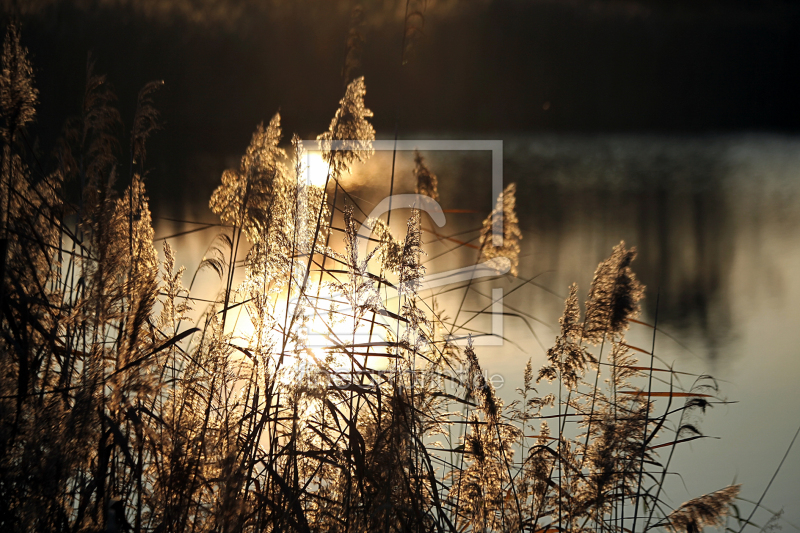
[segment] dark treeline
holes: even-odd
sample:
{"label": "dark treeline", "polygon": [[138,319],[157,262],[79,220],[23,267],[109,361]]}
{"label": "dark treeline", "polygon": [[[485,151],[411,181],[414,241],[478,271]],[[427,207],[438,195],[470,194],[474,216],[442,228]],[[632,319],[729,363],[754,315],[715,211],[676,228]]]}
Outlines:
{"label": "dark treeline", "polygon": [[[402,36],[392,9],[383,2],[363,2],[365,14],[360,30],[365,39],[363,69],[373,88],[371,105],[378,111],[377,131],[393,129],[400,90],[413,97],[414,106],[403,106],[403,130],[538,131],[654,131],[687,132],[751,129],[796,130],[800,122],[798,59],[800,55],[800,5],[794,2],[706,2],[701,5],[658,1],[592,2],[505,1],[488,3],[432,2],[424,14],[422,46],[402,79],[398,75],[397,54]],[[40,84],[59,87],[58,101],[43,101],[42,113],[78,99],[81,81],[73,74],[91,48],[115,84],[133,92],[134,80],[165,77],[171,126],[182,133],[194,132],[192,142],[217,147],[225,141],[232,149],[246,139],[255,117],[263,118],[280,105],[300,132],[310,131],[325,117],[326,109],[337,97],[351,2],[305,2],[258,8],[239,2],[222,2],[217,12],[161,16],[142,2],[119,7],[83,8],[66,2],[46,7],[26,16],[26,39],[41,69]]]}

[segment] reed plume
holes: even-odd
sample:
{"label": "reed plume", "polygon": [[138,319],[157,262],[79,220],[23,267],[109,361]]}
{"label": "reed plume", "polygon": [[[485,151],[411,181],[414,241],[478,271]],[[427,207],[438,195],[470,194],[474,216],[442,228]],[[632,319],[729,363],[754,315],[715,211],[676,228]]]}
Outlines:
{"label": "reed plume", "polygon": [[329,176],[337,179],[344,174],[349,172],[354,162],[365,162],[374,152],[371,144],[375,137],[375,130],[367,119],[373,116],[372,111],[365,107],[364,100],[366,90],[363,75],[349,83],[346,89],[345,94],[329,126],[329,130],[317,137],[324,159],[329,165]]}
{"label": "reed plume", "polygon": [[581,344],[581,332],[580,313],[577,294],[578,286],[573,283],[570,287],[570,292],[565,304],[565,310],[559,321],[561,325],[561,333],[556,340],[556,345],[547,351],[547,364],[540,369],[537,381],[545,379],[551,382],[557,379],[562,379],[566,387],[571,390],[575,388],[584,373],[587,361],[595,359]]}
{"label": "reed plume", "polygon": [[595,272],[586,306],[586,316],[584,330],[584,340],[596,345],[601,343],[605,335],[619,335],[628,328],[629,320],[637,316],[640,310],[639,300],[643,297],[644,289],[629,266],[636,257],[636,248],[626,249],[623,241],[613,249],[612,255],[605,261],[600,264]]}
{"label": "reed plume", "polygon": [[438,183],[438,179],[436,175],[430,171],[425,164],[424,159],[417,149],[414,158],[415,164],[413,174],[416,180],[415,193],[425,195],[430,197],[435,201],[439,202]]}
{"label": "reed plume", "polygon": [[39,93],[34,84],[33,68],[28,58],[28,50],[20,43],[20,32],[17,26],[13,23],[8,26],[3,45],[2,59],[2,71],[0,75],[0,108],[3,124],[0,134],[6,143],[13,143],[19,129],[24,127],[33,120],[35,116]]}
{"label": "reed plume", "polygon": [[721,525],[724,518],[727,514],[729,506],[738,495],[741,485],[732,485],[725,488],[688,501],[667,516],[665,520],[667,527],[670,531],[691,533],[699,531],[708,526],[712,527]]}
{"label": "reed plume", "polygon": [[[505,259],[512,277],[518,275],[518,270],[520,247],[519,242],[522,238],[522,234],[519,228],[516,212],[516,184],[512,183],[507,186],[498,197],[495,207],[488,217],[484,220],[480,238],[480,256],[479,261],[490,261],[494,259]],[[497,224],[502,216],[502,228]],[[502,237],[500,242],[494,237]]]}

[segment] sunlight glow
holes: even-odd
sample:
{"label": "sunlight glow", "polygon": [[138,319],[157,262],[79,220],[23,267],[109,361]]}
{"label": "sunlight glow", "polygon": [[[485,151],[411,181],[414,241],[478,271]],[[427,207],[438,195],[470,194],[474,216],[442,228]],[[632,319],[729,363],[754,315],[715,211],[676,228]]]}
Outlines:
{"label": "sunlight glow", "polygon": [[305,157],[305,180],[310,184],[319,187],[324,187],[326,183],[329,169],[329,164],[323,159],[321,151],[307,151]]}
{"label": "sunlight glow", "polygon": [[[302,342],[300,347],[292,341],[285,347],[282,367],[278,379],[285,384],[300,380],[309,372],[331,373],[334,377],[332,383],[344,383],[350,379],[353,371],[360,375],[360,368],[369,367],[376,370],[388,369],[390,362],[385,352],[386,324],[380,315],[376,317],[376,324],[371,328],[368,320],[361,319],[354,329],[352,313],[342,296],[329,293],[320,295],[317,311],[304,306],[296,320],[294,328]],[[256,329],[245,306],[227,332],[232,334],[231,344],[247,349],[252,349],[255,341]],[[287,316],[285,296],[276,300],[271,315],[283,323],[285,316],[291,317],[296,303],[291,301]],[[244,355],[236,353],[232,356],[237,361],[246,363]],[[330,312],[330,303],[334,301],[334,311]],[[371,378],[355,377],[358,381]],[[368,348],[367,344],[373,344],[372,349]]]}

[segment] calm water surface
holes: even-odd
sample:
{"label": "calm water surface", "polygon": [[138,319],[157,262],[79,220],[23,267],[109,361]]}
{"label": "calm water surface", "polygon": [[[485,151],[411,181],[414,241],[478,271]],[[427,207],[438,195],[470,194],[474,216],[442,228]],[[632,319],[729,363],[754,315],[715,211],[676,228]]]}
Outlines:
{"label": "calm water surface", "polygon": [[[674,478],[668,496],[677,504],[735,481],[744,484],[742,496],[757,501],[800,423],[800,352],[797,341],[800,328],[800,138],[757,134],[682,138],[650,137],[517,137],[504,140],[504,181],[518,183],[518,211],[523,234],[520,278],[536,278],[537,285],[513,292],[513,282],[493,282],[504,290],[506,306],[534,315],[530,329],[518,319],[506,318],[503,333],[515,342],[478,351],[487,370],[506,379],[500,394],[511,402],[529,356],[537,368],[554,338],[569,283],[576,281],[585,296],[595,267],[621,239],[640,252],[633,268],[647,288],[643,320],[652,323],[658,306],[656,354],[679,369],[697,374],[710,373],[720,380],[722,395],[735,403],[715,407],[702,419],[703,432],[721,439],[695,441],[678,450],[671,469],[683,476]],[[443,208],[476,212],[448,214],[448,224],[439,232],[467,240],[477,235],[461,232],[477,228],[492,206],[490,153],[428,152],[428,165],[439,177]],[[192,175],[195,184],[182,211],[157,210],[154,214],[214,222],[206,201],[219,179],[218,169],[237,164],[236,154],[197,155]],[[792,451],[764,501],[773,510],[785,509],[784,519],[800,527],[800,444]],[[387,195],[391,154],[379,154],[346,182],[349,190],[365,211]],[[436,243],[429,250],[430,273],[475,263],[475,250],[463,247],[446,254],[453,245]],[[190,273],[214,235],[200,232],[173,240]],[[411,153],[397,157],[395,193],[413,192]],[[634,325],[627,336],[632,345],[650,347],[653,330]],[[156,235],[164,236],[193,227],[157,219]],[[489,302],[476,296],[467,300],[465,309],[484,308]],[[169,205],[169,199],[155,198],[155,205]],[[402,216],[395,217],[397,231],[401,231]],[[445,306],[455,301],[446,295],[441,298]],[[489,285],[482,285],[481,292],[489,294]],[[475,326],[488,328],[488,320]],[[795,529],[784,523],[784,532]]]}

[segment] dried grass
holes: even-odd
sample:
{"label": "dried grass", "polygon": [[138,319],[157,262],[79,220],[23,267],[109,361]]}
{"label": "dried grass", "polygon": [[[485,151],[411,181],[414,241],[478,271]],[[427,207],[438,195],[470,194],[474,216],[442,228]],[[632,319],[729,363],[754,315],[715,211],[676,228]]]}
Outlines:
{"label": "dried grass", "polygon": [[[37,97],[27,56],[13,25],[4,44],[0,100],[4,123],[2,179],[2,293],[0,303],[0,527],[5,531],[146,531],[159,532],[244,531],[638,531],[663,526],[692,532],[720,521],[739,488],[734,486],[691,501],[673,511],[659,498],[670,460],[660,463],[655,450],[700,436],[683,415],[710,406],[708,387],[677,388],[679,373],[639,364],[624,340],[624,331],[637,315],[643,291],[629,267],[635,255],[621,244],[599,266],[581,319],[576,285],[571,286],[559,333],[538,376],[556,384],[559,393],[538,394],[529,360],[519,400],[505,405],[484,377],[476,350],[454,346],[446,335],[473,317],[450,326],[433,300],[418,294],[424,248],[419,212],[413,211],[403,240],[379,223],[367,257],[359,257],[356,211],[328,198],[324,189],[303,183],[300,142],[294,139],[294,162],[281,147],[280,116],[258,127],[238,169],[226,170],[209,206],[232,231],[222,234],[201,265],[217,272],[225,285],[218,298],[194,324],[187,317],[200,304],[184,286],[171,246],[164,244],[165,262],[158,263],[144,182],[134,167],[145,160],[145,140],[158,126],[149,83],[141,93],[131,140],[130,182],[120,197],[112,185],[120,177],[118,117],[104,79],[89,72],[82,116],[69,122],[52,173],[38,176],[27,163],[33,157],[17,141],[31,122]],[[319,137],[332,182],[371,154],[372,130],[363,77],[350,82],[328,131]],[[504,219],[502,247],[489,242],[492,215],[483,226],[479,260],[506,257],[517,275],[520,232],[515,212],[515,188],[510,184],[496,204]],[[244,305],[254,330],[243,344],[230,335],[231,309]],[[347,323],[347,335],[328,329],[329,344],[321,350],[309,344],[309,326],[318,320],[327,325]],[[437,198],[437,179],[417,155],[418,192]],[[250,243],[242,286],[233,285],[242,235]],[[340,222],[345,231],[345,250],[329,249],[327,235]],[[652,391],[652,371],[669,373],[668,390]],[[631,503],[641,501],[650,517],[630,515]],[[77,188],[78,205],[69,204],[65,183]],[[677,429],[666,444],[655,444],[673,423]],[[67,213],[78,213],[77,225],[65,224]],[[579,431],[566,431],[567,420],[579,421]],[[666,397],[667,406],[655,406],[653,397]],[[333,140],[343,142],[344,150],[331,150]],[[606,387],[598,379],[612,369]]]}

